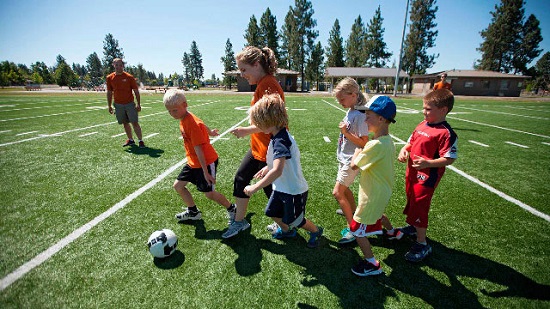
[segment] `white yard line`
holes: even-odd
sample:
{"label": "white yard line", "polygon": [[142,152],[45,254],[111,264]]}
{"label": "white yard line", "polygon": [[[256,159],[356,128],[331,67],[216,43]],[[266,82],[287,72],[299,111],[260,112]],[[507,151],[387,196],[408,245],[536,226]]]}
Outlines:
{"label": "white yard line", "polygon": [[469,141],[469,142],[477,145],[485,147],[489,147],[490,146],[476,141],[470,140]]}
{"label": "white yard line", "polygon": [[448,116],[447,118],[450,119],[471,123],[479,125],[491,127],[508,131],[530,135],[550,139],[550,136],[543,135],[524,131],[513,129],[498,126],[484,123],[477,122],[469,120],[453,117]]}
{"label": "white yard line", "polygon": [[80,137],[84,137],[92,135],[99,133],[100,132],[95,131],[95,132],[86,133],[81,135],[78,136]]}
{"label": "white yard line", "polygon": [[[187,159],[185,159],[170,167],[157,177],[122,200],[92,220],[75,230],[52,246],[39,254],[0,280],[0,291],[4,290],[27,273],[40,265],[55,254],[80,237],[85,233],[124,207],[136,198],[154,186],[173,172],[186,163]],[[248,120],[248,117],[233,126],[215,138],[211,143],[214,143],[225,135],[244,122]]]}
{"label": "white yard line", "polygon": [[519,144],[509,141],[505,141],[505,143],[511,145],[523,148],[529,148],[528,146]]}
{"label": "white yard line", "polygon": [[323,138],[325,142],[329,143],[332,141],[328,138],[330,137],[324,136]]}

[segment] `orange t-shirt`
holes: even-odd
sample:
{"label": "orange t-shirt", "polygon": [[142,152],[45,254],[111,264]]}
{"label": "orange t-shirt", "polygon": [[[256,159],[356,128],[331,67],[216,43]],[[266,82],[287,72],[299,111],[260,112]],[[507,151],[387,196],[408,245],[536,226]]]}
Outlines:
{"label": "orange t-shirt", "polygon": [[194,148],[196,146],[202,145],[202,150],[205,158],[206,164],[210,164],[214,162],[218,159],[218,154],[210,143],[209,136],[203,121],[192,113],[188,112],[184,118],[180,120],[180,130],[184,139],[184,147],[186,151],[187,163],[192,168],[202,168]]}
{"label": "orange t-shirt", "polygon": [[107,76],[106,81],[108,91],[113,91],[113,95],[114,103],[121,104],[126,104],[134,102],[133,89],[138,89],[137,83],[135,79],[130,73],[124,72],[122,74],[118,75],[114,72]]}
{"label": "orange t-shirt", "polygon": [[441,81],[439,82],[434,84],[433,90],[444,89],[452,90],[451,89],[451,84],[443,81]]}
{"label": "orange t-shirt", "polygon": [[[261,79],[258,83],[251,102],[251,107],[258,101],[266,94],[278,93],[284,101],[284,93],[282,88],[276,78],[272,75],[268,74]],[[250,145],[253,157],[257,160],[265,162],[266,160],[267,149],[270,141],[270,135],[262,132],[251,134]]]}

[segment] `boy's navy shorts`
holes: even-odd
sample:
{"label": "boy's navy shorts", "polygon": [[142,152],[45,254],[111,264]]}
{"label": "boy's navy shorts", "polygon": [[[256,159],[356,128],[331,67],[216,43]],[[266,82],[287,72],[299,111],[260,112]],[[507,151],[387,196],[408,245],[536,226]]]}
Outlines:
{"label": "boy's navy shorts", "polygon": [[277,191],[273,191],[271,196],[265,209],[265,214],[270,217],[282,218],[282,221],[289,226],[298,228],[302,226],[306,223],[305,216],[305,207],[308,196],[308,191],[297,195],[292,195]]}

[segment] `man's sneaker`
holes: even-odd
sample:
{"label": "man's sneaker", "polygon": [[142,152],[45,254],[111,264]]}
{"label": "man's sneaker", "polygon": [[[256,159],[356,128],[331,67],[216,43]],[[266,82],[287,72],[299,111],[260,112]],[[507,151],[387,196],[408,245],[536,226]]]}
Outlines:
{"label": "man's sneaker", "polygon": [[131,139],[128,139],[123,145],[123,147],[134,145],[135,145],[135,141]]}
{"label": "man's sneaker", "polygon": [[354,266],[351,270],[355,275],[363,277],[367,276],[376,275],[383,273],[383,271],[380,265],[380,262],[377,262],[377,266],[371,263],[364,259],[362,259],[358,264]]}
{"label": "man's sneaker", "polygon": [[246,220],[246,219],[241,220],[243,221],[233,221],[226,232],[222,234],[222,238],[226,239],[234,236],[238,234],[238,233],[247,229],[251,226],[250,225]]}
{"label": "man's sneaker", "polygon": [[342,209],[340,208],[339,207],[336,211],[336,214],[341,215],[343,216],[344,214]]}
{"label": "man's sneaker", "polygon": [[425,245],[415,242],[409,251],[405,255],[405,259],[408,261],[415,262],[419,262],[421,261],[429,255],[432,251],[432,250],[431,246],[427,244]]}
{"label": "man's sneaker", "polygon": [[139,141],[139,148],[145,148],[146,147],[143,141]]}
{"label": "man's sneaker", "polygon": [[379,235],[383,235],[381,219],[378,219],[375,224],[369,225],[367,225],[365,232],[365,236]]}
{"label": "man's sneaker", "polygon": [[308,241],[307,246],[309,248],[314,248],[318,247],[320,238],[323,234],[324,229],[323,228],[318,226],[318,231],[316,232],[309,232],[310,237]]}
{"label": "man's sneaker", "polygon": [[279,226],[276,222],[272,222],[274,223],[267,225],[266,229],[272,234],[276,232],[279,228]]}
{"label": "man's sneaker", "polygon": [[231,225],[235,220],[236,211],[237,209],[235,204],[231,204],[230,208],[232,205],[233,207],[233,209],[231,210],[227,210],[228,225]]}
{"label": "man's sneaker", "polygon": [[200,210],[196,212],[192,212],[187,209],[184,212],[176,214],[175,217],[178,221],[179,222],[181,222],[189,220],[199,220],[202,218],[202,214]]}
{"label": "man's sneaker", "polygon": [[286,232],[283,231],[281,227],[277,227],[279,228],[273,233],[272,232],[272,237],[276,239],[291,238],[296,237],[297,233],[297,231],[295,228],[291,228]]}
{"label": "man's sneaker", "polygon": [[355,241],[355,237],[351,232],[349,227],[345,227],[341,232],[342,238],[337,242],[340,244],[346,244]]}
{"label": "man's sneaker", "polygon": [[416,235],[416,228],[414,226],[408,225],[407,226],[399,228],[398,229],[404,234],[408,236],[412,236]]}
{"label": "man's sneaker", "polygon": [[393,233],[386,233],[386,236],[388,240],[400,240],[404,235],[404,234],[400,229],[394,228]]}

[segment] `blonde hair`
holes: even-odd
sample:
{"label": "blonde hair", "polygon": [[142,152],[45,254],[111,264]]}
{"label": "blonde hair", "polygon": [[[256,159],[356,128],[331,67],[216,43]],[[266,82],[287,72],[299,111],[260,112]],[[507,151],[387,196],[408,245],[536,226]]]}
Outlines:
{"label": "blonde hair", "polygon": [[167,107],[176,106],[182,104],[187,103],[187,101],[184,93],[185,92],[181,90],[171,89],[165,92],[163,99],[163,102],[166,108]]}
{"label": "blonde hair", "polygon": [[250,116],[250,123],[261,129],[265,129],[271,127],[283,128],[288,126],[288,117],[284,101],[278,93],[266,94],[252,106],[249,112]]}
{"label": "blonde hair", "polygon": [[347,78],[342,79],[337,85],[334,90],[334,95],[336,96],[342,93],[349,94],[347,95],[356,94],[357,96],[357,102],[355,105],[356,107],[365,105],[367,101],[367,98],[361,93],[360,88],[358,84],[355,79],[349,77],[345,77]]}
{"label": "blonde hair", "polygon": [[257,62],[261,65],[264,71],[268,74],[273,75],[276,73],[278,65],[274,52],[268,47],[260,48],[252,46],[247,46],[240,52],[235,56],[235,60],[243,62],[249,65],[253,65]]}

